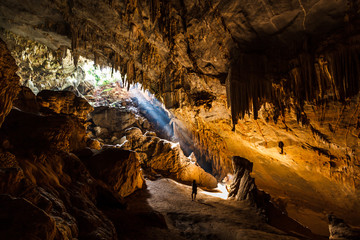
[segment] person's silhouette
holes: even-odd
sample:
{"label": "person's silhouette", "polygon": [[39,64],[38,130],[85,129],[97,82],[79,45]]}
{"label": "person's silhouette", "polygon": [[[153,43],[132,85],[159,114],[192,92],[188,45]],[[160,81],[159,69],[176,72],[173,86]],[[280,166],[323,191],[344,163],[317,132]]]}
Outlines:
{"label": "person's silhouette", "polygon": [[192,196],[191,194],[192,198],[192,201],[196,200],[197,188],[197,184],[195,180],[193,180],[192,187]]}

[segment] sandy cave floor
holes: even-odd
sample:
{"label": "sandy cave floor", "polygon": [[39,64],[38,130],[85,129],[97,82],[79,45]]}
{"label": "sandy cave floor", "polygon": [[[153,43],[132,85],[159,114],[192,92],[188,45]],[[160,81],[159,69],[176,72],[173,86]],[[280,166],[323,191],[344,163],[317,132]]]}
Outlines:
{"label": "sandy cave floor", "polygon": [[[290,226],[285,232],[267,224],[262,216],[256,213],[256,209],[249,206],[247,202],[231,201],[218,198],[225,195],[220,193],[210,193],[199,189],[196,201],[191,201],[191,186],[184,185],[176,182],[170,179],[163,178],[155,180],[146,180],[146,189],[138,191],[125,199],[128,205],[127,211],[121,210],[113,211],[106,213],[114,222],[121,239],[230,239],[275,239],[279,240],[286,239],[310,239],[307,237],[301,237],[301,230],[293,234]],[[288,223],[281,225],[286,228]],[[322,239],[315,237],[314,239]]]}

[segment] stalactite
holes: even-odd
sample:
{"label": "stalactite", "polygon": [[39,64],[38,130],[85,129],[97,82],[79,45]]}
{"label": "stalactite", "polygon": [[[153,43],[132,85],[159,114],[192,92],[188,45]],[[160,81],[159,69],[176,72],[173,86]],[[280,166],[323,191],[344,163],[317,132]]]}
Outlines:
{"label": "stalactite", "polygon": [[156,22],[155,21],[159,16],[160,1],[158,0],[150,0],[150,18],[152,23]]}
{"label": "stalactite", "polygon": [[360,89],[359,77],[360,75],[360,50],[359,46],[341,46],[334,51],[327,54],[326,57],[329,63],[331,75],[333,76],[336,90],[338,93],[338,100],[344,101],[346,98],[351,97],[358,93]]}
{"label": "stalactite", "polygon": [[257,112],[260,106],[259,101],[266,99],[270,99],[271,95],[271,82],[265,79],[266,67],[266,59],[264,56],[255,54],[242,54],[237,61],[232,64],[227,80],[228,102],[230,103],[233,123],[236,124],[239,117],[243,118],[245,114],[250,114],[251,109],[253,111],[255,120],[258,117]]}

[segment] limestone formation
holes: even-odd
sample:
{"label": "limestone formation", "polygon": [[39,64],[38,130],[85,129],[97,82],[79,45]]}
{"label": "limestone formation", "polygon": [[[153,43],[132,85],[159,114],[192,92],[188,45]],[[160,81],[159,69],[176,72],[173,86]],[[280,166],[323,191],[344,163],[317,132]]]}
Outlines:
{"label": "limestone formation", "polygon": [[24,149],[29,148],[40,149],[47,148],[60,149],[66,151],[72,151],[86,147],[86,139],[87,139],[85,126],[79,120],[66,116],[42,116],[13,109],[12,111],[6,119],[1,129],[0,134],[3,138],[8,140],[13,149]]}
{"label": "limestone formation", "polygon": [[90,172],[95,178],[100,180],[104,182],[113,188],[113,190],[123,197],[125,197],[129,195],[138,189],[142,189],[144,182],[141,169],[140,168],[140,163],[139,158],[135,152],[117,149],[118,148],[106,148],[99,151],[95,155],[88,159],[84,161]]}
{"label": "limestone formation", "polygon": [[242,200],[248,200],[252,204],[253,204],[257,207],[262,209],[266,211],[268,207],[270,199],[270,195],[269,195],[258,189],[255,183],[255,179],[250,176],[253,167],[253,163],[246,159],[238,156],[233,156],[232,160],[234,172],[234,177],[233,182],[230,187],[228,198],[241,201]]}
{"label": "limestone formation", "polygon": [[0,98],[0,128],[6,116],[10,112],[13,102],[17,95],[19,90],[19,78],[16,74],[17,68],[15,61],[11,55],[4,42],[0,39]]}
{"label": "limestone formation", "polygon": [[92,121],[96,124],[94,125],[98,126],[102,128],[106,128],[109,132],[116,132],[114,131],[122,132],[136,123],[136,119],[135,115],[131,111],[124,108],[120,108],[102,107],[97,107],[99,108],[95,108],[94,112],[91,113]]}
{"label": "limestone formation", "polygon": [[7,45],[19,68],[18,73],[21,85],[27,86],[36,94],[43,90],[64,90],[73,87],[75,90],[80,85],[84,83],[84,71],[79,67],[75,67],[72,58],[70,50],[67,47],[63,46],[58,49],[53,49],[36,41],[25,38],[11,32],[0,29],[0,36]]}
{"label": "limestone formation", "polygon": [[[259,1],[215,0],[203,1],[125,0],[96,1],[80,0],[63,1],[55,0],[3,0],[0,4],[0,27],[23,36],[26,40],[14,37],[14,41],[6,41],[12,46],[17,40],[20,46],[8,47],[18,53],[16,59],[22,63],[20,75],[32,80],[36,86],[46,85],[48,81],[55,85],[59,84],[52,71],[50,79],[40,74],[60,67],[53,54],[46,60],[46,52],[58,51],[60,57],[70,49],[75,67],[81,56],[94,60],[95,65],[112,67],[126,77],[125,85],[140,83],[142,88],[154,94],[173,114],[172,126],[186,154],[194,152],[200,164],[220,179],[231,171],[231,157],[240,154],[255,163],[254,174],[258,174],[257,184],[275,194],[277,198],[286,199],[295,214],[307,214],[308,211],[297,211],[299,205],[322,214],[334,210],[352,224],[358,223],[360,214],[359,195],[360,178],[359,157],[360,150],[359,89],[359,33],[360,27],[359,0],[327,0],[311,1],[297,0]],[[162,157],[177,155],[170,143],[141,136],[133,142],[129,137],[126,142],[121,133],[114,140],[104,129],[104,142],[120,143],[124,147],[134,143],[142,159],[148,159],[147,153],[140,151],[148,149],[158,149],[165,152],[156,151]],[[0,79],[0,125],[10,110],[12,102],[18,90],[15,65],[1,57],[0,67],[11,65],[9,76]],[[1,144],[8,151],[15,143],[8,139],[0,138]],[[153,167],[170,169],[154,161]],[[175,169],[180,167],[166,158],[169,165]],[[1,41],[1,54],[8,52]],[[35,58],[32,52],[40,52],[41,58]],[[42,43],[26,43],[28,38]],[[280,154],[278,147],[280,141],[284,144]],[[313,216],[299,216],[301,220],[309,219]],[[239,198],[252,196],[241,192]],[[249,184],[251,190],[251,178],[246,178]],[[103,102],[110,104],[110,98]],[[29,76],[32,71],[36,77]]]}
{"label": "limestone formation", "polygon": [[144,169],[158,173],[164,176],[173,178],[182,182],[190,183],[195,179],[200,186],[211,189],[217,187],[217,180],[210,174],[205,172],[201,167],[197,165],[195,157],[189,158],[185,156],[178,143],[174,143],[148,134],[144,136],[139,128],[131,128],[126,130],[126,137],[127,141],[123,143],[122,148],[127,149],[131,149],[139,153],[142,163]]}
{"label": "limestone formation", "polygon": [[112,223],[100,209],[107,205],[116,208],[124,208],[121,196],[115,192],[111,186],[96,180],[81,161],[75,155],[68,152],[86,147],[84,124],[72,117],[55,114],[48,116],[42,116],[13,109],[0,130],[1,140],[8,143],[0,147],[0,194],[8,194],[1,198],[3,210],[1,216],[2,221],[14,223],[8,227],[0,229],[1,235],[7,239],[71,239],[75,238],[92,239],[117,239],[117,234]]}
{"label": "limestone formation", "polygon": [[42,90],[37,96],[37,100],[40,106],[40,110],[46,113],[55,113],[62,114],[74,117],[79,119],[84,122],[87,120],[87,115],[94,109],[84,98],[78,97],[72,92],[66,91],[58,91]]}

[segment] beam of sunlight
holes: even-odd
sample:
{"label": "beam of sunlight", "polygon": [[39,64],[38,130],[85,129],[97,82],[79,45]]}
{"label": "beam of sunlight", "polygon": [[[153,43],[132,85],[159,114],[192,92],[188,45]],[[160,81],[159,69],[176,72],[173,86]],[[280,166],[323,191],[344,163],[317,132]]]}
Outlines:
{"label": "beam of sunlight", "polygon": [[170,112],[166,110],[163,104],[155,98],[156,97],[146,90],[141,90],[141,84],[133,84],[129,91],[131,97],[136,100],[139,106],[139,109],[149,120],[157,125],[157,127],[163,129],[166,133],[169,139],[173,140],[174,136],[174,133],[171,120],[172,116]]}

